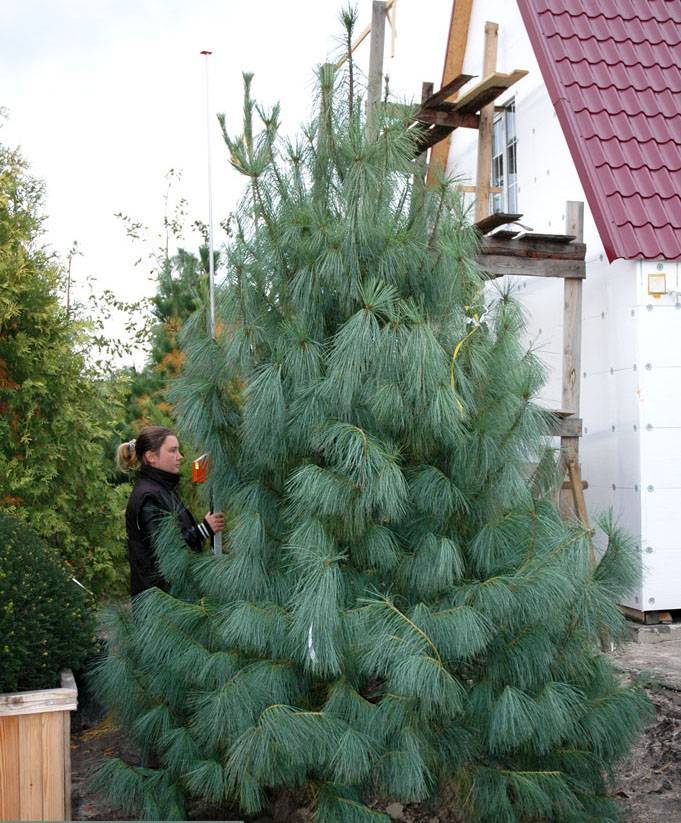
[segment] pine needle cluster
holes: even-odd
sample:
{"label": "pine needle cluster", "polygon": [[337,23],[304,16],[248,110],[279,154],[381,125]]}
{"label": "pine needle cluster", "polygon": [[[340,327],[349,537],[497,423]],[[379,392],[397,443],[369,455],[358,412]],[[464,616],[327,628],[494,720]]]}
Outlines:
{"label": "pine needle cluster", "polygon": [[156,551],[171,593],[152,589],[138,598],[133,617],[115,616],[110,654],[97,673],[101,698],[160,768],[140,768],[113,759],[98,776],[124,810],[157,819],[182,819],[189,799],[235,803],[252,815],[269,804],[279,788],[306,789],[321,823],[368,823],[388,819],[364,803],[374,793],[408,802],[431,798],[446,788],[469,818],[476,821],[606,821],[616,816],[607,794],[607,774],[636,737],[648,704],[638,687],[622,685],[597,645],[602,632],[617,633],[622,623],[615,603],[636,579],[631,549],[612,523],[604,522],[607,546],[596,569],[589,563],[589,533],[559,519],[540,471],[547,442],[548,417],[533,401],[544,378],[541,362],[521,344],[522,312],[510,293],[487,285],[474,260],[478,240],[454,186],[446,179],[427,189],[415,163],[415,138],[408,107],[383,105],[370,136],[354,79],[326,64],[320,68],[316,117],[297,142],[278,138],[279,109],[263,110],[251,98],[251,76],[245,76],[244,132],[232,137],[221,119],[230,162],[248,181],[218,298],[219,334],[212,340],[202,312],[184,329],[185,370],[173,394],[182,435],[212,457],[211,491],[229,517],[222,557],[188,552],[172,520],[157,534]]}

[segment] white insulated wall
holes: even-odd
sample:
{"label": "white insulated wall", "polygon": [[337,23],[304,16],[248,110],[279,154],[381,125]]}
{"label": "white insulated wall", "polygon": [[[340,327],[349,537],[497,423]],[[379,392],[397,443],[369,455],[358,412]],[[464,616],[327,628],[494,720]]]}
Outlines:
{"label": "white insulated wall", "polygon": [[[640,485],[642,506],[641,541],[643,562],[646,572],[639,603],[634,604],[643,610],[681,609],[681,303],[678,293],[681,289],[681,263],[638,263],[636,312],[639,330],[638,396],[640,417]],[[648,295],[648,275],[659,270],[666,274],[667,287],[672,293],[656,298]]]}
{"label": "white insulated wall", "polygon": [[[519,212],[523,212],[522,222],[539,232],[565,232],[565,202],[572,199],[585,202],[584,238],[587,245],[587,277],[584,284],[581,401],[584,435],[581,441],[582,472],[589,485],[586,498],[592,517],[611,508],[642,551],[643,584],[624,604],[645,611],[681,608],[681,307],[675,294],[653,299],[647,292],[647,273],[658,270],[656,264],[621,260],[608,263],[566,143],[543,82],[516,4],[507,0],[475,0],[463,72],[481,76],[485,20],[499,23],[497,69],[506,73],[520,67],[530,73],[497,101],[498,106],[515,99],[516,115]],[[545,407],[561,408],[562,314],[562,281],[530,277],[513,279],[519,298],[528,312],[528,339],[537,347],[549,373],[540,401]],[[454,133],[449,158],[448,172],[466,183],[474,183],[478,132],[461,128]],[[670,290],[681,287],[676,263],[662,265]]]}

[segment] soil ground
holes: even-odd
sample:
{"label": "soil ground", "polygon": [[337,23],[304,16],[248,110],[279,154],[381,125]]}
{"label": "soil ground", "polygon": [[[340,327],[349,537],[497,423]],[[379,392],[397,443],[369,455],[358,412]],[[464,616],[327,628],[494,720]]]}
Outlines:
{"label": "soil ground", "polygon": [[[649,680],[647,689],[656,710],[656,716],[616,775],[613,790],[625,823],[657,823],[681,820],[681,638],[652,645],[634,642],[623,644],[613,654],[614,662],[628,677],[646,673]],[[126,820],[100,796],[88,790],[86,783],[88,777],[105,756],[119,756],[131,763],[139,763],[139,755],[121,732],[96,714],[96,708],[87,703],[72,719],[72,820]],[[405,804],[376,801],[373,805],[388,812],[392,819],[406,823],[462,823],[455,810],[432,804]],[[284,799],[272,815],[248,819],[254,822],[269,823],[273,820],[291,823],[306,823],[310,818],[308,810]],[[213,820],[244,820],[237,810],[197,808],[189,811],[190,819]]]}

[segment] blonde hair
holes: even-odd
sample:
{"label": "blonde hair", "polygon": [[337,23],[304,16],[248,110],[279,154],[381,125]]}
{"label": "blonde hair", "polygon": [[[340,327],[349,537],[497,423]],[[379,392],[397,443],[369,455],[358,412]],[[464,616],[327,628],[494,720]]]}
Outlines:
{"label": "blonde hair", "polygon": [[120,444],[117,449],[115,459],[117,467],[125,473],[142,466],[144,454],[149,451],[158,453],[167,436],[175,436],[169,428],[161,426],[146,426],[141,430],[136,439]]}
{"label": "blonde hair", "polygon": [[121,471],[128,472],[137,467],[139,462],[137,457],[135,445],[135,440],[120,444],[116,450],[115,461],[117,468]]}

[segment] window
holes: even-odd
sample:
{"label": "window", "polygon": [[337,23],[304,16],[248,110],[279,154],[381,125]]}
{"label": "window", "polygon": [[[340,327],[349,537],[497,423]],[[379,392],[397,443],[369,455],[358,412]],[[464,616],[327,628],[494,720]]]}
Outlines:
{"label": "window", "polygon": [[515,102],[511,101],[494,117],[492,135],[492,165],[491,184],[493,188],[501,188],[503,191],[491,194],[491,211],[496,212],[517,213],[518,206],[517,197],[517,144],[515,122]]}

